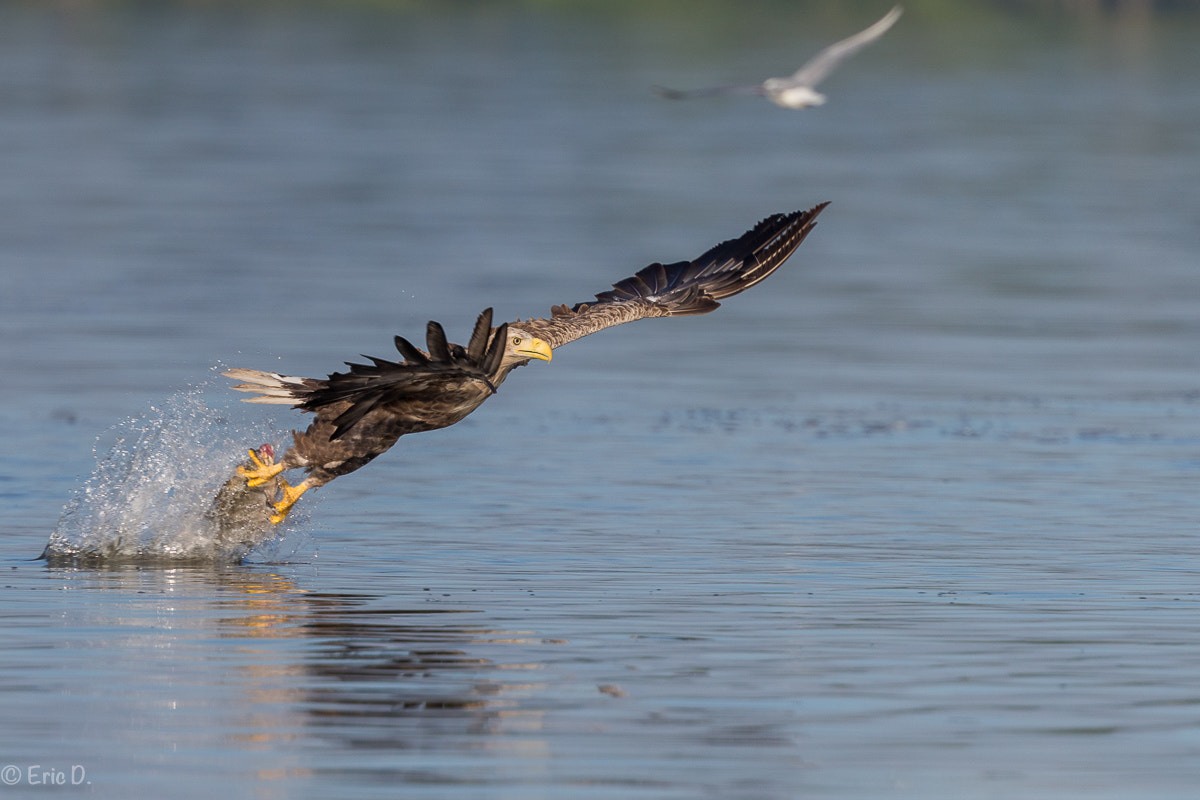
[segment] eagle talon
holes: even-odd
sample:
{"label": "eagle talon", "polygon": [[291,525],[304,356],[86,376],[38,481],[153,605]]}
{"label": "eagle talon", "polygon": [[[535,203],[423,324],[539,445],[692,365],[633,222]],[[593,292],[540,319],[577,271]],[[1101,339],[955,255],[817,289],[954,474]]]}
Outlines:
{"label": "eagle talon", "polygon": [[310,487],[309,482],[305,480],[295,486],[291,486],[285,481],[281,481],[281,499],[274,504],[276,513],[270,517],[272,524],[279,524],[286,518],[291,509],[297,501]]}
{"label": "eagle talon", "polygon": [[284,469],[283,464],[267,464],[262,461],[254,449],[249,449],[249,458],[255,465],[254,469],[238,466],[237,473],[247,479],[247,487],[255,487],[260,486],[270,481]]}

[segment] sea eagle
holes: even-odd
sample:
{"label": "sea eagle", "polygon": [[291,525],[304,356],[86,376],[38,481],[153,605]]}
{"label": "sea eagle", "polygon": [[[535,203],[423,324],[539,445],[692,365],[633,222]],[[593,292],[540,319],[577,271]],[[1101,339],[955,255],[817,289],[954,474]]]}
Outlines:
{"label": "sea eagle", "polygon": [[[278,492],[269,521],[279,524],[303,493],[356,470],[390,449],[403,434],[439,429],[459,422],[494,394],[512,370],[533,360],[551,361],[553,350],[596,331],[641,318],[705,314],[717,308],[721,299],[740,293],[766,278],[782,265],[808,235],[827,202],[808,210],[769,216],[739,238],[721,243],[694,260],[668,264],[654,263],[596,296],[596,301],[552,308],[550,319],[519,320],[492,327],[492,308],[480,313],[466,347],[448,342],[441,324],[430,321],[426,331],[426,351],[397,335],[394,344],[404,360],[396,362],[367,356],[369,365],[346,362],[350,370],[321,380],[246,369],[231,369],[222,374],[242,382],[233,389],[257,394],[245,402],[285,404],[317,416],[305,432],[293,431],[293,445],[276,461],[270,448],[248,451],[251,461],[237,470],[248,486]],[[289,469],[305,469],[307,476],[292,486],[278,476]]]}

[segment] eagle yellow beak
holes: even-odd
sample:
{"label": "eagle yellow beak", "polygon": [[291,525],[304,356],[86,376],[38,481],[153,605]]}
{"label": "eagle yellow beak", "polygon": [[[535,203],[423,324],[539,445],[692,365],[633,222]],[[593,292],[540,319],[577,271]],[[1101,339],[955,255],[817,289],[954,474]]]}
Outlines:
{"label": "eagle yellow beak", "polygon": [[533,359],[543,360],[548,362],[552,360],[553,350],[548,344],[541,340],[536,338],[532,338],[522,343],[516,351],[518,355],[528,358]]}

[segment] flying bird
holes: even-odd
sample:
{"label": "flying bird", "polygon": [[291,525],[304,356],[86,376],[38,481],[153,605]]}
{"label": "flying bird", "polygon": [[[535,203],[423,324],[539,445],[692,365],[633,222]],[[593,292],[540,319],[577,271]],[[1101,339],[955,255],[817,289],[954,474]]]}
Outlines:
{"label": "flying bird", "polygon": [[[715,310],[723,300],[755,285],[776,271],[805,239],[827,202],[808,210],[769,216],[739,238],[720,243],[695,260],[668,264],[654,263],[596,295],[594,302],[553,306],[550,317],[508,322],[493,328],[491,307],[479,315],[466,346],[450,343],[440,323],[429,321],[424,351],[398,335],[393,341],[403,360],[397,362],[363,355],[371,364],[347,363],[348,372],[336,372],[323,379],[298,377],[247,369],[230,369],[222,374],[242,382],[233,389],[256,394],[245,402],[289,405],[317,417],[304,432],[293,431],[293,444],[277,461],[270,446],[249,450],[250,461],[236,470],[248,487],[260,487],[269,494],[270,523],[281,523],[304,492],[359,469],[392,447],[402,435],[447,427],[463,419],[497,391],[511,371],[534,360],[550,362],[555,349],[587,335],[623,323],[651,317],[699,315]],[[280,477],[282,472],[302,468],[307,475],[294,486]]]}
{"label": "flying bird", "polygon": [[864,30],[825,48],[792,75],[788,77],[771,77],[759,84],[722,86],[692,90],[656,89],[660,95],[669,99],[684,99],[725,94],[750,94],[762,96],[783,108],[800,109],[823,104],[827,97],[815,90],[815,86],[828,76],[841,62],[880,37],[891,28],[902,13],[901,6],[894,6],[883,18]]}

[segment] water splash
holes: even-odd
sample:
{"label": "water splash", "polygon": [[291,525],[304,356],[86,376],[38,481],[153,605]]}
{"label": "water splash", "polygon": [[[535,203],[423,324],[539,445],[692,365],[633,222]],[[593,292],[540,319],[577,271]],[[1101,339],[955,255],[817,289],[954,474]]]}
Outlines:
{"label": "water splash", "polygon": [[212,513],[214,498],[246,455],[247,448],[267,441],[278,448],[280,435],[264,423],[237,422],[228,414],[207,408],[198,389],[173,396],[160,407],[152,407],[145,416],[124,421],[99,438],[96,445],[97,467],[66,506],[43,555],[50,560],[95,561],[240,561],[253,549],[280,539],[268,523],[234,532]]}

